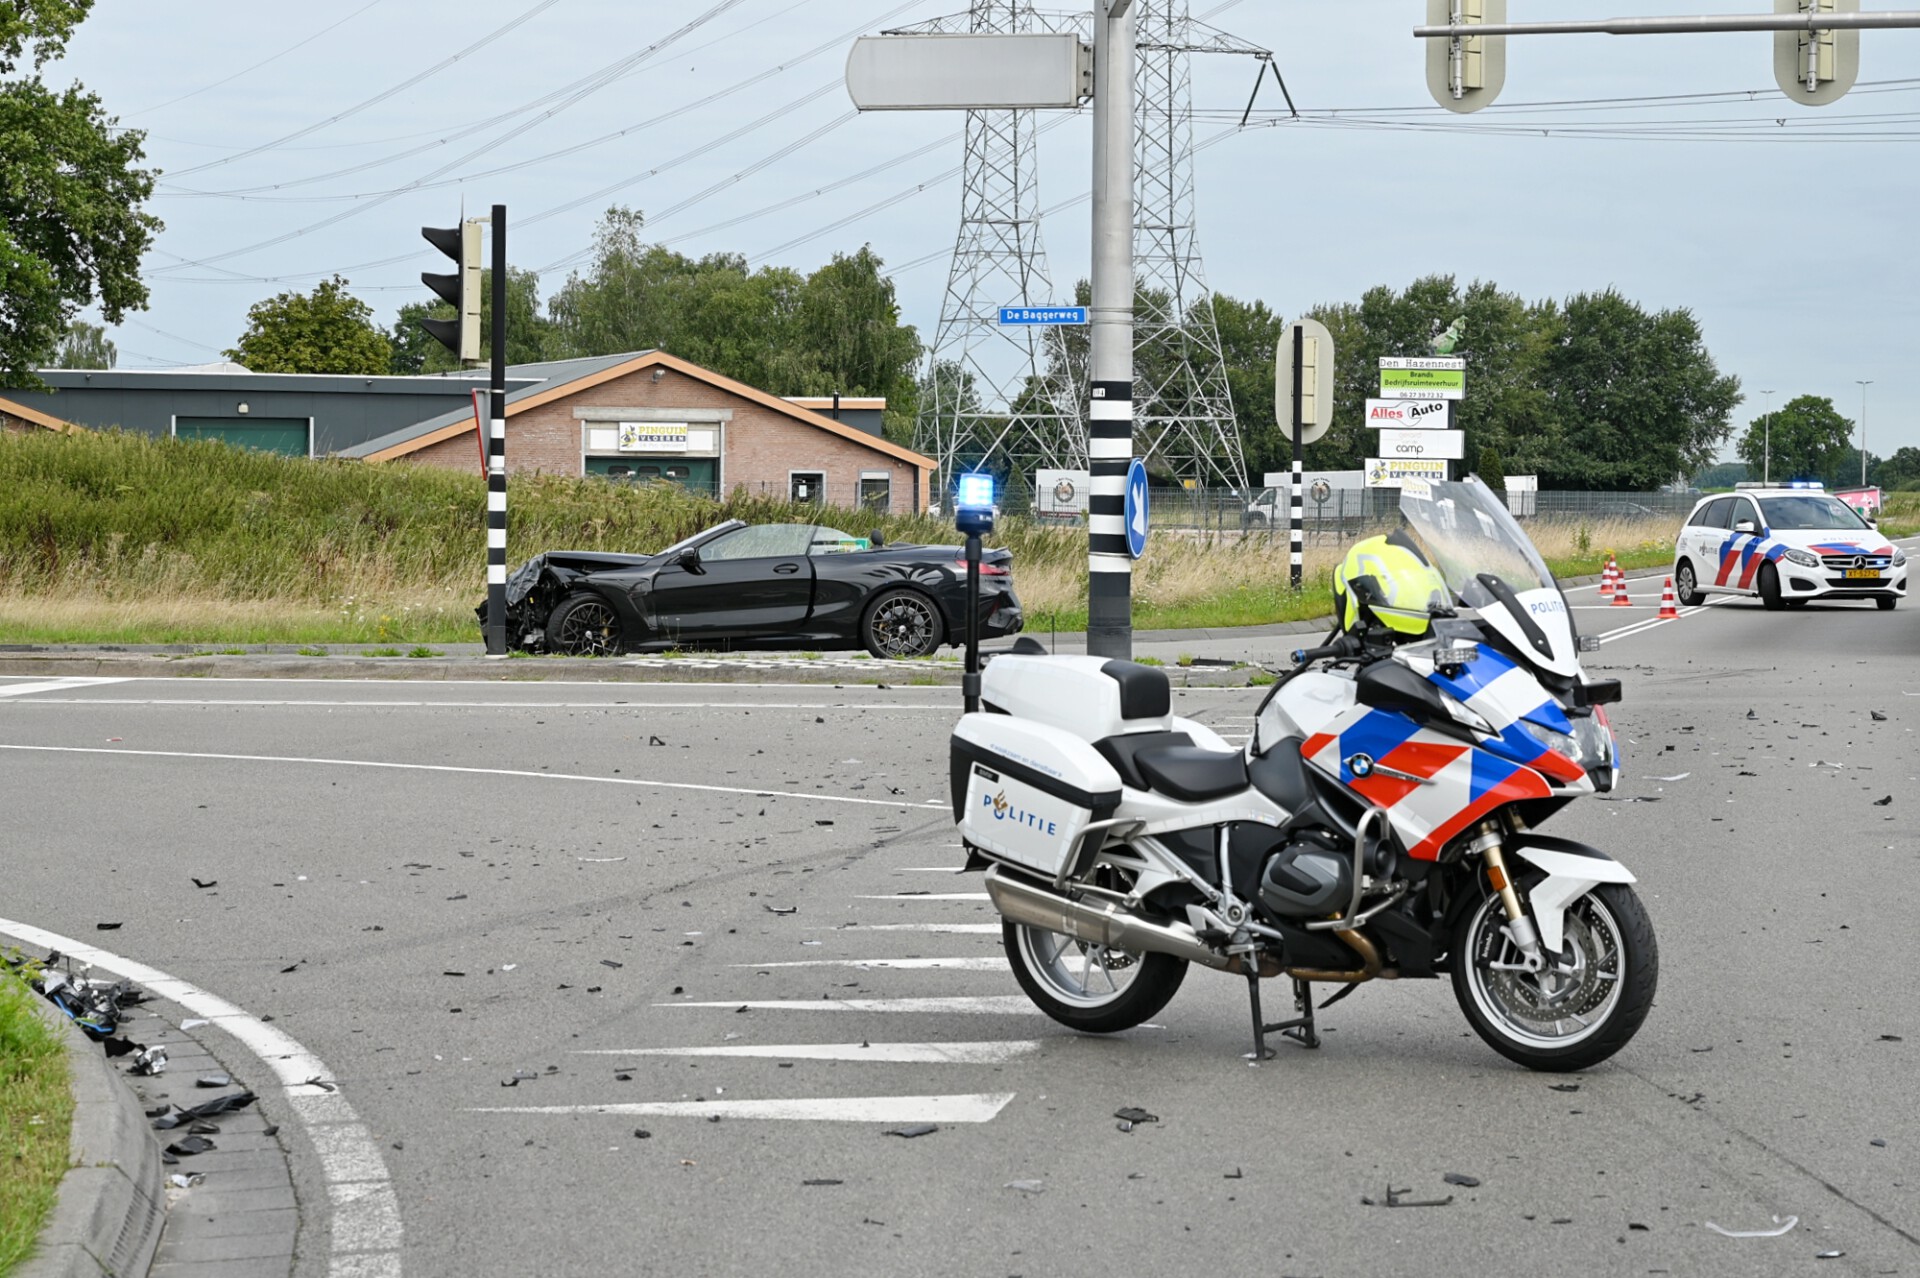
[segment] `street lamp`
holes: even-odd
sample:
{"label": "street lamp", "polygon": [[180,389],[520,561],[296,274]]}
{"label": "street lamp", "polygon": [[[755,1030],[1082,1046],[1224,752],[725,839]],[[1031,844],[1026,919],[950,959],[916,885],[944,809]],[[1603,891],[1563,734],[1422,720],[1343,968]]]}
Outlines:
{"label": "street lamp", "polygon": [[1764,418],[1763,471],[1763,483],[1770,482],[1770,434],[1771,412],[1771,397],[1778,392],[1772,390],[1764,390],[1760,392],[1766,398],[1767,402]]}
{"label": "street lamp", "polygon": [[1855,379],[1862,389],[1862,407],[1860,429],[1861,486],[1865,488],[1867,473],[1866,430],[1867,403],[1866,388],[1872,384],[1872,379]]}

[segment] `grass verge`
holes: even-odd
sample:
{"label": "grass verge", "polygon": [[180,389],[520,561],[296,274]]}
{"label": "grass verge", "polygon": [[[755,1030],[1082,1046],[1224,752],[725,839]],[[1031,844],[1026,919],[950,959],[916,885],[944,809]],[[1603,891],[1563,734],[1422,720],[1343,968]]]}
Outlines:
{"label": "grass verge", "polygon": [[73,1105],[63,1039],[36,1014],[37,997],[17,975],[0,968],[0,1277],[10,1273],[27,1257],[56,1199],[58,1186],[69,1164],[69,1133]]}
{"label": "grass verge", "polygon": [[[13,643],[387,645],[400,649],[480,640],[473,609],[484,595],[484,486],[478,476],[411,465],[279,458],[206,441],[170,441],[113,432],[72,435],[0,433],[0,638]],[[797,505],[739,494],[719,502],[669,486],[625,487],[594,479],[515,475],[510,518],[510,558],[516,562],[547,548],[651,552],[726,518],[770,523],[812,519],[861,535],[878,529],[895,542],[959,546],[955,529],[937,520]],[[1309,547],[1301,591],[1290,590],[1286,537],[1169,531],[1156,534],[1133,576],[1134,625],[1141,630],[1203,629],[1318,620],[1331,612],[1331,573],[1351,541]],[[1014,554],[1016,586],[1034,634],[1085,629],[1087,562],[1085,534],[1013,518],[990,541]],[[1543,518],[1528,527],[1557,574],[1596,574],[1610,548],[1623,568],[1656,567],[1670,558],[1676,519],[1633,523]]]}

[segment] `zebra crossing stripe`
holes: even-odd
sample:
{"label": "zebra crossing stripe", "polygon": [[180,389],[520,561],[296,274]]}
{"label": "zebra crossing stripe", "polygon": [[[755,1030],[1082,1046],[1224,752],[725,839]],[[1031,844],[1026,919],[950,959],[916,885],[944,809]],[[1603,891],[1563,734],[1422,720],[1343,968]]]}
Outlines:
{"label": "zebra crossing stripe", "polygon": [[910,1123],[973,1124],[990,1122],[1015,1097],[1014,1093],[740,1100],[714,1100],[702,1102],[656,1102],[517,1107],[474,1107],[466,1112],[502,1114],[634,1116],[882,1123]]}
{"label": "zebra crossing stripe", "polygon": [[872,1062],[896,1064],[997,1064],[1037,1053],[1042,1045],[1036,1040],[996,1041],[801,1044],[622,1049],[583,1049],[575,1054],[613,1056],[627,1058],[647,1056]]}

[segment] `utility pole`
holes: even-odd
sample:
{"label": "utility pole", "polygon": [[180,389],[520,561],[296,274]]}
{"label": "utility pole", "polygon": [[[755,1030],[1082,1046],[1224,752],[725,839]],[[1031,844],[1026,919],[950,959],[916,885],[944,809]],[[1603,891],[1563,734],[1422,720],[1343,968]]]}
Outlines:
{"label": "utility pole", "polygon": [[1771,397],[1778,392],[1772,390],[1764,390],[1760,392],[1766,399],[1766,408],[1764,417],[1763,440],[1763,483],[1770,483],[1770,435],[1771,413]]}
{"label": "utility pole", "polygon": [[1127,479],[1133,456],[1133,318],[1134,296],[1133,235],[1134,96],[1135,65],[1133,0],[1096,0],[1093,119],[1091,382],[1088,449],[1090,473],[1088,653],[1122,660],[1132,657],[1131,566],[1125,514]]}
{"label": "utility pole", "polygon": [[1855,379],[1862,389],[1862,406],[1860,428],[1860,453],[1861,475],[1860,483],[1863,489],[1866,485],[1867,469],[1866,427],[1867,421],[1867,397],[1866,388],[1873,383],[1872,379]]}

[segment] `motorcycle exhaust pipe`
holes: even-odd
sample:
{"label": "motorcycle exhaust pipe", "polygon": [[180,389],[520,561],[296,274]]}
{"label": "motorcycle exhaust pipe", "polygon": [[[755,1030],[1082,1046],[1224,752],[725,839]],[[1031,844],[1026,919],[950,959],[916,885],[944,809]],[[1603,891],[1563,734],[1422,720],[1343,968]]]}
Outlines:
{"label": "motorcycle exhaust pipe", "polygon": [[1111,902],[1075,902],[1041,887],[1003,876],[998,866],[987,870],[986,884],[992,905],[1001,915],[1014,922],[1070,936],[1083,941],[1127,951],[1164,953],[1215,969],[1228,970],[1232,960],[1208,947],[1186,924],[1159,924],[1144,919]]}

